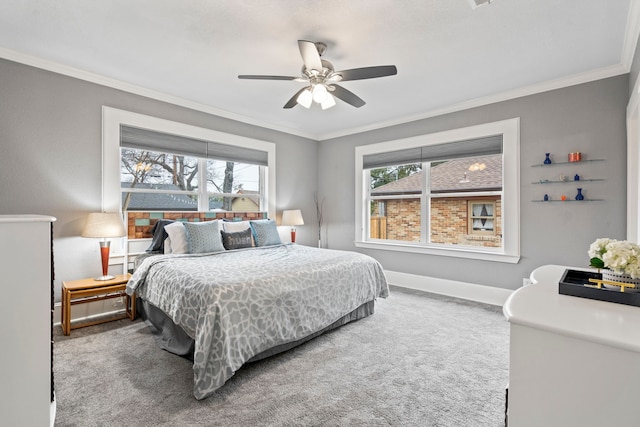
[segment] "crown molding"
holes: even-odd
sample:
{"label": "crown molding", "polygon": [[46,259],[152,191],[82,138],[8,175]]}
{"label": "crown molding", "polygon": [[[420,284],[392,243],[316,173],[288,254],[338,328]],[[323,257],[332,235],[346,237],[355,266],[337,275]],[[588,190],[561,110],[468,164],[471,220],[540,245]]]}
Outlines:
{"label": "crown molding", "polygon": [[373,125],[354,128],[344,132],[338,132],[325,134],[317,140],[324,141],[332,139],[408,123],[426,119],[442,115],[461,111],[509,100],[590,82],[627,73],[628,71],[623,65],[619,64],[563,78],[543,82],[509,91],[470,100],[411,116],[396,120],[383,122],[379,122]]}
{"label": "crown molding", "polygon": [[621,57],[621,63],[628,73],[631,68],[640,33],[640,1],[631,1],[627,22],[624,42]]}
{"label": "crown molding", "polygon": [[270,123],[257,120],[250,117],[234,113],[207,105],[140,86],[132,84],[98,74],[26,54],[6,48],[0,46],[0,57],[15,62],[89,82],[116,89],[164,102],[206,113],[232,120],[314,140],[317,140],[317,136]]}
{"label": "crown molding", "polygon": [[540,83],[451,105],[400,119],[384,121],[343,131],[333,132],[317,135],[277,125],[196,102],[111,78],[9,49],[0,46],[0,57],[12,61],[134,94],[236,121],[321,142],[333,139],[409,123],[460,111],[576,85],[624,74],[629,72],[640,33],[640,1],[631,4],[621,63],[591,71]]}

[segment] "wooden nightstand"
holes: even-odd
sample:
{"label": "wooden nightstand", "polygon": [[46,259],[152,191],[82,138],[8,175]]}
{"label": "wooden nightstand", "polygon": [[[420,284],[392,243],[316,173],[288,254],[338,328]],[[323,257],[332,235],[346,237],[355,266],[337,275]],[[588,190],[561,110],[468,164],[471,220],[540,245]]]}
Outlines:
{"label": "wooden nightstand", "polygon": [[[61,322],[64,335],[69,335],[72,329],[99,324],[105,322],[127,318],[134,320],[136,316],[135,295],[131,297],[125,293],[126,284],[131,276],[130,274],[117,275],[114,279],[103,281],[99,281],[92,278],[63,282],[62,285],[62,309]],[[110,317],[89,322],[85,322],[79,325],[71,326],[71,307],[72,305],[113,298],[124,297],[126,297],[125,311],[122,315],[115,317]]]}

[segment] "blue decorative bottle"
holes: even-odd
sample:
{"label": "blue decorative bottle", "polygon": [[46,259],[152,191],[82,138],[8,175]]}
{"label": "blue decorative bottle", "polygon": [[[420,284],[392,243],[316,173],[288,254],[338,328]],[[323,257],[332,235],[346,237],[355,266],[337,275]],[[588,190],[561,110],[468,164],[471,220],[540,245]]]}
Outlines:
{"label": "blue decorative bottle", "polygon": [[546,201],[550,200],[549,199],[549,198],[548,194],[544,194],[543,200]]}
{"label": "blue decorative bottle", "polygon": [[576,194],[575,200],[582,201],[580,200],[584,200],[584,197],[582,193],[582,188],[577,188],[577,196]]}
{"label": "blue decorative bottle", "polygon": [[579,181],[580,179],[580,177],[577,173],[574,177],[574,181]]}
{"label": "blue decorative bottle", "polygon": [[552,162],[549,156],[550,156],[550,153],[545,153],[545,159],[543,163],[546,164],[551,164]]}

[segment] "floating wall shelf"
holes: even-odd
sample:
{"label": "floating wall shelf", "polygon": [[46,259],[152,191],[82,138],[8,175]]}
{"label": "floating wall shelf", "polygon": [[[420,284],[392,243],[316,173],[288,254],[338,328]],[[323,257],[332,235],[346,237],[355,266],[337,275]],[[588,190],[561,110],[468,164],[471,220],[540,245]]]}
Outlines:
{"label": "floating wall shelf", "polygon": [[561,183],[565,184],[569,183],[574,184],[578,184],[582,182],[587,182],[604,181],[604,179],[582,179],[578,180],[571,179],[563,180],[544,180],[533,182],[531,183],[534,184],[552,184]]}
{"label": "floating wall shelf", "polygon": [[551,200],[532,200],[533,202],[552,203],[559,202],[563,203],[572,202],[581,202],[579,203],[587,202],[591,202],[604,201],[604,199],[589,199],[579,200],[571,199],[567,198],[566,200],[557,199]]}
{"label": "floating wall shelf", "polygon": [[[563,173],[555,176],[560,178],[550,179],[541,179],[531,183],[535,185],[568,184],[578,187],[578,196],[582,198],[582,188],[584,183],[596,182],[606,180],[599,178],[591,178],[585,179],[576,174],[580,179],[574,179],[575,168],[571,168],[569,173]],[[585,159],[587,160],[554,162],[548,163],[543,163],[532,165],[532,167],[537,168],[560,166],[564,166],[565,168],[569,165],[577,166],[587,164],[604,161],[604,159]],[[605,201],[602,199],[590,199],[584,198],[581,200],[577,200],[571,195],[564,194],[565,200],[557,195],[549,195],[549,200],[540,199],[532,201],[543,203],[548,202],[552,203],[563,202],[590,202]],[[546,161],[549,161],[549,156],[546,152],[547,157]],[[570,153],[569,157],[574,153]],[[564,189],[561,194],[565,191]]]}
{"label": "floating wall shelf", "polygon": [[555,162],[548,164],[537,164],[531,166],[533,167],[551,167],[557,165],[577,165],[587,163],[595,162],[604,161],[604,159],[591,159],[589,160],[584,160],[573,162],[563,161],[565,162]]}

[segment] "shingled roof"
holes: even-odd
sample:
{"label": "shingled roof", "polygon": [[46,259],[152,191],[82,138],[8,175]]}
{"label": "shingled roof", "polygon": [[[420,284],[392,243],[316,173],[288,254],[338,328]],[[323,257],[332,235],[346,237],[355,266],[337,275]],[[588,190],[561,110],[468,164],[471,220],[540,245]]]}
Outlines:
{"label": "shingled roof", "polygon": [[[431,170],[431,192],[435,193],[450,192],[457,192],[498,191],[502,189],[502,155],[489,155],[451,160],[435,166]],[[421,183],[425,172],[421,171],[402,179],[384,185],[372,190],[371,195],[388,195],[419,194],[421,190]],[[471,165],[484,165],[484,169],[470,170]]]}
{"label": "shingled roof", "polygon": [[[185,194],[149,193],[143,193],[133,192],[128,206],[128,210],[136,211],[137,210],[152,210],[175,211],[183,211],[198,210],[198,202]],[[137,183],[136,188],[162,189],[165,190],[181,190],[178,186],[171,184],[155,184]],[[222,207],[222,202],[217,200],[210,200],[210,210],[218,209]],[[131,185],[131,183],[125,182],[121,184],[123,189]],[[126,197],[126,193],[122,192],[122,198],[123,204]]]}

